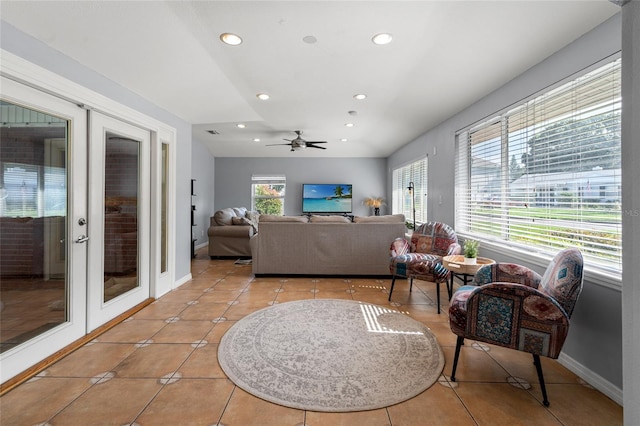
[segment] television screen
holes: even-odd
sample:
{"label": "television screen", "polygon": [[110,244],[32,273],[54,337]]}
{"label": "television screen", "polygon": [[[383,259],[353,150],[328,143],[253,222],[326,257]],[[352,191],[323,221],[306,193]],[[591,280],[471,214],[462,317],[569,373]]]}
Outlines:
{"label": "television screen", "polygon": [[303,213],[352,213],[352,184],[303,184],[303,205],[302,207]]}

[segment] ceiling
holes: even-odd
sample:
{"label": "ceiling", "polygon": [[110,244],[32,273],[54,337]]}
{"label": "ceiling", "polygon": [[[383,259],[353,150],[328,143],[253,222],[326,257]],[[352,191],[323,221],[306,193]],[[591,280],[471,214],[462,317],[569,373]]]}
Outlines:
{"label": "ceiling", "polygon": [[[192,124],[193,138],[205,144],[216,157],[386,157],[413,139],[496,89],[618,12],[620,8],[608,0],[564,1],[214,1],[2,1],[0,15],[8,23]],[[264,146],[295,138],[294,130],[304,130],[303,139],[327,142],[325,150],[309,149],[291,152],[288,146]],[[244,42],[236,47],[223,44],[218,36],[227,31],[241,36]],[[392,43],[381,46],[372,44],[372,36],[383,31],[393,34]],[[266,92],[271,98],[262,102],[255,95]],[[354,94],[367,94],[366,100],[355,100]],[[245,129],[235,127],[244,122]]]}

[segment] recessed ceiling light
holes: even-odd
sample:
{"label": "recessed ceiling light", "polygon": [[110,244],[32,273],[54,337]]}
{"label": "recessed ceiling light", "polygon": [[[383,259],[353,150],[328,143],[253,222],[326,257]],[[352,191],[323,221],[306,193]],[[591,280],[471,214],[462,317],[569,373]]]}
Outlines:
{"label": "recessed ceiling light", "polygon": [[368,96],[365,94],[357,94],[352,97],[357,100],[362,100],[366,98]]}
{"label": "recessed ceiling light", "polygon": [[339,140],[342,142],[346,142],[349,140],[345,138],[343,138]]}
{"label": "recessed ceiling light", "polygon": [[237,125],[236,123],[236,127],[243,129],[246,128],[246,125],[242,123],[238,123]]}
{"label": "recessed ceiling light", "polygon": [[346,123],[345,126],[348,127],[353,127],[356,125],[353,123]]}
{"label": "recessed ceiling light", "polygon": [[260,138],[254,138],[253,141],[256,142],[260,142]]}
{"label": "recessed ceiling light", "polygon": [[264,93],[260,93],[256,95],[257,98],[261,100],[266,100],[270,99],[270,96],[268,94]]}
{"label": "recessed ceiling light", "polygon": [[387,33],[381,33],[374,35],[372,38],[372,42],[377,45],[385,45],[391,42],[393,38],[391,34]]}
{"label": "recessed ceiling light", "polygon": [[239,45],[240,45],[243,41],[241,37],[235,34],[231,33],[224,33],[220,35],[220,40],[226,44],[234,46]]}

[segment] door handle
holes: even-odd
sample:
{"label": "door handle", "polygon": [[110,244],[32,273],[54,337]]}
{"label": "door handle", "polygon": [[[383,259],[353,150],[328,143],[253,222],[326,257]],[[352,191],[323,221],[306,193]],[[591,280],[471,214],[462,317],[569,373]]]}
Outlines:
{"label": "door handle", "polygon": [[85,235],[82,235],[76,239],[75,242],[76,243],[83,243],[89,240],[89,237]]}

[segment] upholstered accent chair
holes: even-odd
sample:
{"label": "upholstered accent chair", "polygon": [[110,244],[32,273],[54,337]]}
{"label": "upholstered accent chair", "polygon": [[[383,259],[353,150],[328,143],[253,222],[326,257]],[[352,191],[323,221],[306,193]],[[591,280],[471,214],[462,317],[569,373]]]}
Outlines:
{"label": "upholstered accent chair", "polygon": [[[413,278],[436,283],[437,305],[438,313],[440,313],[440,283],[448,283],[449,271],[441,264],[444,256],[461,254],[461,249],[455,231],[447,224],[439,222],[430,222],[420,226],[413,232],[410,244],[405,238],[396,238],[392,243],[390,249],[390,271],[392,279],[389,295],[390,302],[397,277],[408,278],[410,282],[410,291],[412,291]],[[449,298],[452,291],[447,285]]]}
{"label": "upholstered accent chair", "polygon": [[460,287],[453,296],[449,307],[450,329],[458,336],[450,380],[454,381],[461,347],[465,338],[526,352],[532,353],[545,406],[549,406],[540,359],[540,355],[557,360],[568,333],[571,315],[583,285],[583,258],[581,252],[574,247],[560,251],[553,259],[542,276],[523,266],[506,263],[498,263],[484,266],[478,270],[471,285]]}

